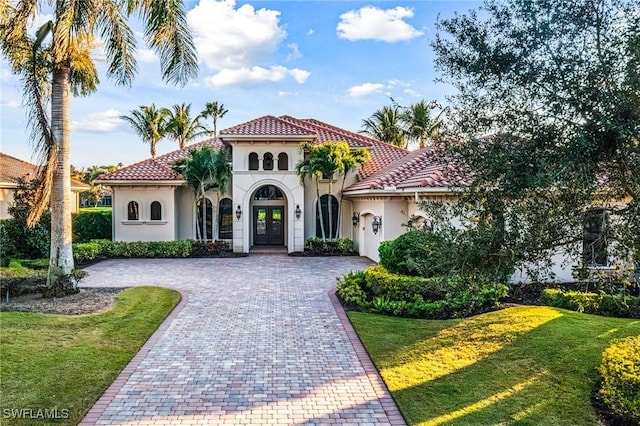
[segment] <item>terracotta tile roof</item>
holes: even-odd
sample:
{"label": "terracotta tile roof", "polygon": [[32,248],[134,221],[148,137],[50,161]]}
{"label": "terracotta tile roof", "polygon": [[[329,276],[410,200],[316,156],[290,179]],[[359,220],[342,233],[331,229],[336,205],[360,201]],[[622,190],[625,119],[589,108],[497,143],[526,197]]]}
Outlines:
{"label": "terracotta tile roof", "polygon": [[368,149],[371,155],[371,160],[358,169],[358,178],[363,179],[376,173],[389,164],[407,155],[408,151],[402,148],[356,133],[313,119],[299,119],[289,116],[281,116],[280,119],[306,126],[318,134],[316,143],[322,143],[330,141],[338,141],[342,140],[348,143],[351,148],[364,148]]}
{"label": "terracotta tile roof", "polygon": [[217,138],[212,138],[193,144],[189,145],[182,149],[176,150],[160,156],[142,161],[122,168],[113,172],[99,176],[98,180],[101,182],[116,181],[182,181],[182,176],[178,173],[173,171],[171,167],[175,162],[188,156],[189,150],[200,148],[201,146],[208,145],[218,149],[224,148],[224,146]]}
{"label": "terracotta tile roof", "polygon": [[264,116],[221,131],[221,137],[206,140],[152,159],[148,159],[120,169],[114,172],[100,176],[100,181],[180,181],[182,177],[171,169],[172,164],[187,156],[190,149],[206,145],[223,148],[222,140],[227,136],[290,136],[313,139],[314,143],[322,143],[330,141],[345,141],[353,148],[367,148],[371,155],[371,160],[358,169],[358,182],[347,189],[349,191],[361,189],[381,189],[385,187],[408,188],[465,186],[470,184],[470,180],[460,175],[458,168],[437,160],[434,147],[412,152],[399,147],[313,119],[300,119],[286,115],[277,117]]}
{"label": "terracotta tile roof", "polygon": [[[11,156],[5,153],[0,152],[0,183],[13,185],[17,184],[19,179],[22,178],[33,179],[37,177],[40,167],[31,163],[19,159]],[[90,186],[75,179],[71,179],[71,184],[74,189],[87,188]]]}
{"label": "terracotta tile roof", "polygon": [[445,163],[439,155],[440,147],[432,146],[411,152],[397,161],[389,165],[379,172],[350,186],[346,191],[373,189],[395,188],[399,189],[422,188],[428,187],[433,188],[465,187],[471,185],[471,179],[460,172],[460,168],[451,163]]}
{"label": "terracotta tile roof", "polygon": [[306,138],[314,137],[317,135],[309,129],[273,116],[267,115],[235,126],[224,130],[220,131],[220,136],[224,139],[225,136],[296,136]]}

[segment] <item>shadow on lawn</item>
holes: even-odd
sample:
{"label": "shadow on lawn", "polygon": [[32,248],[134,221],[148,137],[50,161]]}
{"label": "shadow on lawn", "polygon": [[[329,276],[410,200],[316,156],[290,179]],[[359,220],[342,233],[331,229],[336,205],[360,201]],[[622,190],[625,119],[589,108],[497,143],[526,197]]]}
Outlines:
{"label": "shadow on lawn", "polygon": [[449,321],[450,325],[422,337],[415,333],[402,345],[386,354],[387,365],[379,365],[380,371],[400,408],[410,424],[440,425],[480,425],[501,423],[566,425],[585,424],[597,424],[597,416],[590,402],[590,394],[597,378],[596,369],[600,362],[601,353],[613,339],[639,333],[640,329],[636,321],[579,314],[558,309],[543,307],[519,307],[461,320]]}

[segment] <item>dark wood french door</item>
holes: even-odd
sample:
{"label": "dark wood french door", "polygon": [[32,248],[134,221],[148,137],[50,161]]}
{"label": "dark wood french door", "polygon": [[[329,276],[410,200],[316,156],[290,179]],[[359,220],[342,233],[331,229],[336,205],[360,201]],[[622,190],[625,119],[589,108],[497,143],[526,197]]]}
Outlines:
{"label": "dark wood french door", "polygon": [[253,219],[254,245],[284,245],[284,206],[253,206]]}

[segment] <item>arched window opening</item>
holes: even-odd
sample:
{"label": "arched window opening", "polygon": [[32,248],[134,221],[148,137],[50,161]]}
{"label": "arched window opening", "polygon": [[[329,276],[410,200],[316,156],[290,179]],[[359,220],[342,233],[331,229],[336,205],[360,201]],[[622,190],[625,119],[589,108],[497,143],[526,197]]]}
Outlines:
{"label": "arched window opening", "polygon": [[139,206],[137,202],[135,201],[131,201],[128,203],[127,212],[127,220],[134,221],[135,219],[135,221],[139,220]]}
{"label": "arched window opening", "polygon": [[254,196],[254,200],[284,200],[284,196],[281,190],[273,185],[266,185],[261,187],[255,192]]}
{"label": "arched window opening", "polygon": [[288,170],[288,155],[283,152],[278,155],[278,170]]}
{"label": "arched window opening", "polygon": [[150,211],[150,219],[153,221],[158,221],[162,220],[162,208],[161,203],[157,201],[153,201],[151,204]]}
{"label": "arched window opening", "polygon": [[233,211],[232,200],[228,198],[225,198],[220,201],[219,210],[219,239],[233,239]]}
{"label": "arched window opening", "polygon": [[[339,204],[337,199],[332,195],[325,194],[320,197],[320,204],[322,211],[322,223],[324,226],[325,236],[330,239],[338,238],[339,234],[338,225]],[[320,214],[316,205],[316,237],[321,238],[322,236],[322,229],[320,219]]]}
{"label": "arched window opening", "polygon": [[253,152],[249,154],[249,170],[258,170],[259,166],[258,154],[254,152]]}
{"label": "arched window opening", "polygon": [[206,198],[201,198],[197,204],[197,214],[196,239],[201,241],[204,240],[213,240],[213,206],[211,201]]}
{"label": "arched window opening", "polygon": [[263,170],[273,170],[274,163],[273,158],[273,154],[269,153],[265,153],[264,155],[263,162]]}

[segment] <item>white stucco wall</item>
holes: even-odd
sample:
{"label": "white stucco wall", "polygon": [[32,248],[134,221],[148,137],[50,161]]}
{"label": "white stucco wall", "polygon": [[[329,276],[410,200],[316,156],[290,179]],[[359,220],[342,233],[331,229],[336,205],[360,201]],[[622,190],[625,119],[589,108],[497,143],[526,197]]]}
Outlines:
{"label": "white stucco wall", "polygon": [[[118,241],[169,241],[178,239],[176,231],[176,219],[174,198],[175,186],[130,186],[128,187],[114,187],[113,224],[113,240]],[[127,220],[127,206],[130,201],[138,202],[139,209],[139,220]],[[150,220],[151,204],[154,200],[160,202],[162,209],[162,220],[156,221]]]}

